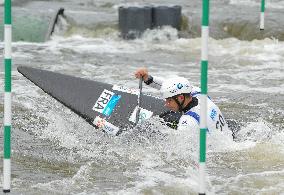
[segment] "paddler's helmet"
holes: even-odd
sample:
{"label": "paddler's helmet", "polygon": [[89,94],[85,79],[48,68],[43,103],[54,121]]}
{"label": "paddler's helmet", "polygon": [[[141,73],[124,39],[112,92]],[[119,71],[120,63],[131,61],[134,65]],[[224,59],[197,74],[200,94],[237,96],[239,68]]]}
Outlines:
{"label": "paddler's helmet", "polygon": [[174,77],[168,79],[162,83],[161,90],[160,90],[164,99],[176,96],[176,95],[185,94],[190,94],[192,91],[192,87],[188,80],[186,78],[182,77]]}

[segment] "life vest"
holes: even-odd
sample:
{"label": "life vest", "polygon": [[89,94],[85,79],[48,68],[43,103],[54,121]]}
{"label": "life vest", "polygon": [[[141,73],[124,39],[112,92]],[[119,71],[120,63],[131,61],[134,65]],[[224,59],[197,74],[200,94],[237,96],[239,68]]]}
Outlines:
{"label": "life vest", "polygon": [[[208,126],[207,132],[210,133],[216,131],[221,131],[228,130],[228,126],[220,110],[212,101],[208,95],[207,104],[207,128]],[[200,124],[200,92],[196,91],[195,90],[192,94],[192,96],[197,98],[199,103],[198,104],[198,105],[194,107],[187,111],[187,112],[183,115],[192,117],[197,123],[199,126]],[[181,121],[179,122],[184,123],[187,121],[183,120],[186,118],[181,117],[184,119]],[[191,125],[189,124],[188,124],[189,126]],[[180,124],[183,125],[185,124]]]}

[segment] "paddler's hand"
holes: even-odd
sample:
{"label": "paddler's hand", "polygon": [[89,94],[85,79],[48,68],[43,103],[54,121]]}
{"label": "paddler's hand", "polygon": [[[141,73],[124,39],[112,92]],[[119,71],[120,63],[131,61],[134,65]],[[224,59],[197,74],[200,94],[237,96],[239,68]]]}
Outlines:
{"label": "paddler's hand", "polygon": [[142,78],[143,78],[143,81],[147,81],[148,79],[148,75],[149,77],[147,68],[143,68],[145,67],[137,69],[137,71],[135,73],[135,77],[139,79]]}

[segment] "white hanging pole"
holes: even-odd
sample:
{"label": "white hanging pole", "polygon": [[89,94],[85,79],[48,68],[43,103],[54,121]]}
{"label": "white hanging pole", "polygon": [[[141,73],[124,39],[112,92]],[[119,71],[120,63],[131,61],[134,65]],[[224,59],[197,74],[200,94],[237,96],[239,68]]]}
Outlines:
{"label": "white hanging pole", "polygon": [[202,26],[202,37],[201,35],[202,41],[201,62],[201,102],[200,123],[200,144],[199,171],[199,195],[205,195],[206,193],[206,183],[205,179],[206,171],[206,143],[207,121],[207,83],[208,61],[208,50],[209,28],[209,0],[203,0]]}
{"label": "white hanging pole", "polygon": [[265,0],[261,0],[261,5],[260,20],[260,30],[264,30],[264,21],[265,15],[264,17],[265,11]]}
{"label": "white hanging pole", "polygon": [[4,28],[4,37],[5,45],[4,52],[5,76],[5,80],[4,107],[4,151],[3,174],[3,192],[6,193],[10,192],[11,180],[11,163],[10,159],[11,153],[11,120],[12,116],[11,107],[11,65],[12,67],[11,52],[12,33],[11,16],[11,0],[5,0],[5,5],[4,10],[5,8],[4,21],[5,21]]}

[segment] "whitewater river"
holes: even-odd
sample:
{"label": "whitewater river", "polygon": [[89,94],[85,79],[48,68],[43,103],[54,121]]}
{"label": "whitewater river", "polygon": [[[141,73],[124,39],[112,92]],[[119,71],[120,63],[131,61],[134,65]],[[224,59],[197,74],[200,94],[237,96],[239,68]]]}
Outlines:
{"label": "whitewater river", "polygon": [[[119,136],[113,137],[95,129],[81,118],[45,93],[16,71],[17,66],[23,65],[108,83],[121,85],[131,88],[138,88],[138,81],[132,76],[137,68],[143,66],[148,67],[151,74],[166,77],[174,74],[186,77],[197,87],[200,82],[200,54],[201,50],[200,27],[200,18],[201,2],[195,3],[184,0],[178,0],[174,3],[182,6],[184,15],[188,17],[189,27],[182,35],[172,28],[148,31],[139,39],[131,40],[122,40],[117,29],[117,10],[119,6],[172,5],[171,1],[90,0],[32,1],[14,1],[15,18],[30,13],[48,21],[47,15],[64,6],[66,17],[61,19],[54,35],[47,41],[33,41],[29,38],[22,38],[13,43],[12,98],[13,119],[12,124],[12,173],[11,194],[122,194],[141,194],[150,195],[154,194],[179,195],[198,193],[198,144],[189,141],[193,133],[178,132],[170,129],[153,120],[139,128],[130,129]],[[219,137],[209,138],[207,152],[207,194],[246,194],[276,195],[284,193],[284,32],[284,20],[279,17],[284,8],[284,1],[276,0],[267,1],[266,30],[259,32],[259,19],[260,2],[256,0],[217,0],[211,3],[212,27],[209,50],[208,93],[220,108],[228,121],[232,121],[235,137],[234,141],[227,141]],[[4,84],[3,55],[1,51],[0,84],[0,114],[3,118]],[[158,92],[144,85],[143,91],[159,96]],[[0,160],[0,187],[3,182],[3,160]],[[3,157],[3,130],[0,134],[0,152]],[[3,41],[1,37],[0,50],[3,51]],[[4,120],[0,120],[0,126],[2,130]]]}

